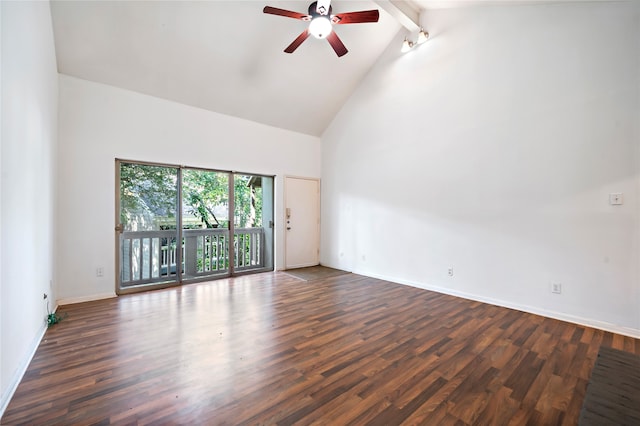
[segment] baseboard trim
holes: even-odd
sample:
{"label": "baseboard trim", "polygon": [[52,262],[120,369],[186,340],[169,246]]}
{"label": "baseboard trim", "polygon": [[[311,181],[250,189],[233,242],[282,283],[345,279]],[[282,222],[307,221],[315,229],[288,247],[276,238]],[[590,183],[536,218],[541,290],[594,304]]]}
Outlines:
{"label": "baseboard trim", "polygon": [[354,270],[353,273],[383,280],[391,282],[423,289],[466,299],[517,310],[550,318],[590,327],[634,338],[640,339],[640,330],[628,327],[621,326],[602,321],[567,314],[526,305],[522,305],[498,299],[489,298],[473,294],[450,289],[407,280],[359,271]]}
{"label": "baseboard trim", "polygon": [[57,300],[57,304],[60,306],[66,305],[86,302],[105,299],[118,297],[115,293],[101,293],[103,294],[98,294],[86,296],[77,297],[73,298],[62,298]]}
{"label": "baseboard trim", "polygon": [[[0,400],[0,419],[2,417],[20,383],[30,364],[47,330],[46,317],[41,328],[32,342],[28,355],[23,358],[23,361],[15,372],[10,382],[7,392],[5,392]],[[55,313],[58,307],[57,305],[51,313]]]}

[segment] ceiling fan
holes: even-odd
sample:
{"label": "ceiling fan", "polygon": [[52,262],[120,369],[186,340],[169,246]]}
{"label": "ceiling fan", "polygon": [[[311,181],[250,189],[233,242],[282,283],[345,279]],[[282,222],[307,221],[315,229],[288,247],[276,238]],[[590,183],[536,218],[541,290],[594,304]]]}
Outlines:
{"label": "ceiling fan", "polygon": [[290,11],[269,6],[264,6],[263,13],[287,17],[309,22],[309,27],[302,32],[283,52],[292,53],[311,35],[319,39],[326,38],[338,57],[345,55],[348,51],[333,29],[333,25],[377,22],[379,18],[379,10],[372,10],[349,12],[332,15],[332,7],[329,0],[320,0],[312,2],[308,9],[308,14]]}

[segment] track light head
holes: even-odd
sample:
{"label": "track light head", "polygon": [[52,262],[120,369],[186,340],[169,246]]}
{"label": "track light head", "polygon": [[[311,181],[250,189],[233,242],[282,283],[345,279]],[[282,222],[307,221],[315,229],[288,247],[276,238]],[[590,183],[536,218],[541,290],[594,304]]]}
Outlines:
{"label": "track light head", "polygon": [[429,37],[429,33],[427,32],[422,28],[421,28],[418,34],[417,42],[415,43],[420,44],[421,44],[427,41]]}
{"label": "track light head", "polygon": [[412,49],[414,47],[414,43],[410,41],[405,37],[405,38],[402,44],[401,51],[403,53],[405,53]]}

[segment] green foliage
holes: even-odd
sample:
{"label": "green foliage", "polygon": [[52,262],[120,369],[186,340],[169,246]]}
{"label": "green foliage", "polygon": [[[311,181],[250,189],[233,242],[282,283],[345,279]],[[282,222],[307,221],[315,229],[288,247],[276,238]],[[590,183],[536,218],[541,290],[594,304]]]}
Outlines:
{"label": "green foliage", "polygon": [[[125,163],[121,163],[120,172],[120,198],[121,202],[120,217],[121,223],[125,225],[125,229],[131,230],[132,221],[141,222],[150,222],[157,217],[175,218],[176,214],[177,186],[177,173],[178,169],[165,167]],[[150,228],[151,224],[146,223],[146,228]]]}
{"label": "green foliage", "polygon": [[224,225],[216,216],[214,210],[221,206],[228,207],[228,175],[224,173],[190,169],[183,170],[183,180],[182,184],[183,198],[187,212],[201,219],[207,228],[220,227]]}
{"label": "green foliage", "polygon": [[[175,227],[177,196],[178,168],[126,163],[121,163],[120,175],[121,221],[127,230],[131,230],[135,223],[136,229],[171,229]],[[228,227],[228,204],[229,173],[190,169],[183,169],[182,176],[183,212],[197,217],[206,228]],[[234,174],[235,226],[240,227],[251,227],[262,226],[262,187],[249,184],[253,176]],[[255,178],[258,182],[260,178]]]}
{"label": "green foliage", "polygon": [[234,177],[234,197],[236,226],[241,228],[248,227],[258,227],[262,226],[262,190],[261,186],[249,185],[253,176],[235,174]]}

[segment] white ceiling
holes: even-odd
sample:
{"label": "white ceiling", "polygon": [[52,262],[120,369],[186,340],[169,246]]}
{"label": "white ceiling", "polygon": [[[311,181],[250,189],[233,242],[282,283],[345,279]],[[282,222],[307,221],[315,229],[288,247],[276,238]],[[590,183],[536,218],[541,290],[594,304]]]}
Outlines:
{"label": "white ceiling", "polygon": [[380,9],[380,22],[335,26],[336,31],[350,52],[338,59],[326,40],[307,39],[292,55],[282,52],[308,25],[304,22],[284,17],[262,14],[265,5],[306,13],[311,0],[285,1],[274,0],[144,1],[69,1],[53,0],[51,4],[58,71],[75,77],[115,86],[205,109],[311,135],[320,136],[363,77],[402,28],[396,17],[406,25],[406,17],[412,14],[414,23],[422,10],[470,6],[539,4],[586,0],[411,0],[390,2],[410,13],[392,16],[384,10],[397,11],[386,1],[332,0],[333,13],[375,9]]}
{"label": "white ceiling", "polygon": [[[53,1],[51,6],[58,68],[59,72],[84,79],[115,86],[205,109],[319,137],[363,77],[400,29],[398,22],[381,9],[379,22],[336,26],[336,32],[350,52],[339,59],[326,40],[307,39],[292,55],[282,52],[307,26],[305,22],[283,17],[263,14],[262,9],[266,5],[307,13],[310,1]],[[333,0],[333,13],[380,8],[372,1],[349,1]]]}

